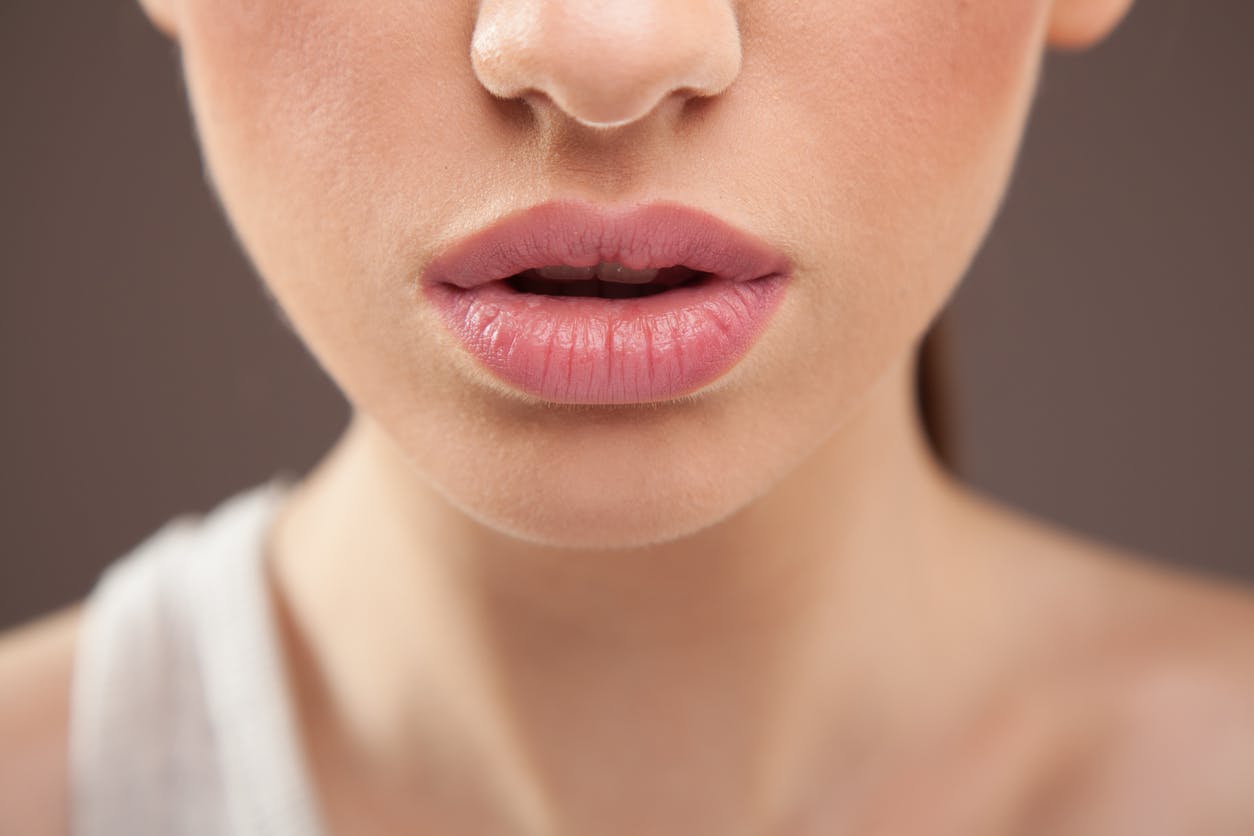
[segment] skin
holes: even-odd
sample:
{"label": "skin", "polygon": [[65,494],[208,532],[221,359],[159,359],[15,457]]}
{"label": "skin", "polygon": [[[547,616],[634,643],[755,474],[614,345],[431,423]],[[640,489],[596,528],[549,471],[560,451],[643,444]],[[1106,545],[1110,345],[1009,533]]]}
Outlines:
{"label": "skin", "polygon": [[[325,817],[333,832],[481,834],[1110,834],[1249,833],[1254,813],[1234,776],[1254,772],[1253,605],[1245,594],[1063,531],[976,493],[947,474],[924,442],[910,388],[917,343],[966,270],[1003,197],[1046,47],[1085,48],[1117,26],[1131,0],[887,0],[875,3],[780,0],[505,0],[334,4],[318,0],[145,0],[146,11],[180,45],[193,111],[212,181],[241,241],[285,316],[355,407],[352,425],[284,505],[268,542],[268,568],[303,739]],[[754,232],[788,253],[798,266],[788,295],[751,354],[713,386],[672,402],[612,407],[557,407],[504,388],[458,349],[414,288],[415,276],[446,243],[509,212],[560,195],[617,205],[662,198],[698,206]],[[63,832],[65,714],[76,609],[2,639],[0,675],[28,685],[0,704],[0,729],[23,729],[21,752],[42,754],[44,766],[0,810],[29,832]]]}

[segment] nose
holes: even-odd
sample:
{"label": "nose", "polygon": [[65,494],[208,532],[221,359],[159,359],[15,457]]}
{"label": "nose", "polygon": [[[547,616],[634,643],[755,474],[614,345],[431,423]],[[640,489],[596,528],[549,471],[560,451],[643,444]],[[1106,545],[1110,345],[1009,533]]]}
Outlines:
{"label": "nose", "polygon": [[472,66],[482,85],[495,96],[511,99],[529,93],[542,93],[567,115],[584,125],[606,128],[638,121],[669,96],[713,96],[725,90],[738,75],[741,63],[741,40],[731,0],[481,0],[471,44]]}

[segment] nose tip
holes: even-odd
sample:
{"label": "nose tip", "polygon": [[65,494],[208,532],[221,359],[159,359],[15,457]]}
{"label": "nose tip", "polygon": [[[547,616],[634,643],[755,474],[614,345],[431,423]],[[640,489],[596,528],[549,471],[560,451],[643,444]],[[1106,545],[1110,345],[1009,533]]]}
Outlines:
{"label": "nose tip", "polygon": [[606,128],[624,125],[643,118],[670,95],[713,96],[727,88],[740,72],[741,46],[737,22],[729,0],[482,0],[471,42],[472,66],[482,85],[496,97],[515,98],[530,92],[542,93],[572,119],[589,126]]}

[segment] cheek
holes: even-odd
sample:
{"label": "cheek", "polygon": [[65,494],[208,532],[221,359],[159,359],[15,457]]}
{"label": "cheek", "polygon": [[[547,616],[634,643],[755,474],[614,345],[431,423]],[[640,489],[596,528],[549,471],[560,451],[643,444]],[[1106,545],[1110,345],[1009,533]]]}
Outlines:
{"label": "cheek", "polygon": [[795,244],[806,281],[794,307],[798,328],[826,348],[844,390],[854,392],[916,338],[960,279],[984,236],[1001,199],[1018,146],[1041,55],[1046,6],[1043,0],[834,0],[830,3],[788,4],[791,14],[777,14],[784,4],[746,5],[747,44],[754,45],[745,63],[745,100],[767,109],[761,122],[794,127],[770,141],[758,138],[760,168],[772,174],[749,187],[787,204],[785,223],[801,218],[802,232],[779,230],[779,234],[804,238]]}
{"label": "cheek", "polygon": [[494,123],[482,118],[483,103],[467,94],[477,82],[460,44],[468,43],[474,18],[468,2],[416,4],[410,0],[377,0],[361,4],[312,0],[190,0],[182,40],[187,80],[202,147],[212,179],[239,239],[312,354],[354,403],[404,414],[438,403],[456,404],[461,392],[434,393],[433,386],[452,384],[431,342],[437,326],[404,300],[425,244],[445,232],[444,220],[457,214],[459,198],[469,193],[503,193],[483,166],[467,163],[501,156],[478,144],[493,141]]}
{"label": "cheek", "polygon": [[877,27],[868,23],[869,37],[855,39],[847,57],[852,66],[862,68],[856,88],[842,87],[833,101],[851,119],[858,141],[840,144],[845,151],[842,174],[858,183],[868,218],[910,217],[916,229],[924,229],[922,221],[967,241],[973,236],[962,228],[966,221],[980,234],[1000,195],[1011,159],[1017,147],[1040,53],[1041,2],[1030,0],[933,0]]}
{"label": "cheek", "polygon": [[465,56],[455,49],[462,30],[473,24],[463,3],[441,3],[416,11],[414,2],[335,3],[324,0],[219,0],[205,4],[192,1],[182,41],[188,84],[199,133],[212,180],[245,247],[294,320],[316,330],[326,318],[318,307],[332,307],[344,325],[370,293],[404,280],[425,233],[413,223],[436,224],[457,195],[476,186],[463,158],[470,152],[458,104],[445,91],[471,71]]}
{"label": "cheek", "polygon": [[921,249],[969,248],[979,240],[998,200],[1019,139],[1039,57],[1043,3],[1038,0],[911,0],[897,3],[850,3],[824,45],[812,44],[831,56],[831,73],[810,88],[814,120],[824,128],[821,138],[824,179],[839,197],[837,209],[846,243],[867,246],[890,243],[898,258],[910,256],[912,241]]}

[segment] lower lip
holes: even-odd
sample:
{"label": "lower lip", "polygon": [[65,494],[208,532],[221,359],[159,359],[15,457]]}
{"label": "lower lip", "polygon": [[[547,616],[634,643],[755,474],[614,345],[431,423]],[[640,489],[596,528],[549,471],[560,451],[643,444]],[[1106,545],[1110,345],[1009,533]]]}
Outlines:
{"label": "lower lip", "polygon": [[783,297],[788,277],[781,273],[743,282],[709,276],[703,282],[629,300],[520,293],[499,280],[467,289],[443,283],[426,285],[426,293],[441,319],[469,353],[494,376],[517,389],[546,401],[574,404],[622,404],[659,401],[690,394],[723,376],[747,354]]}

